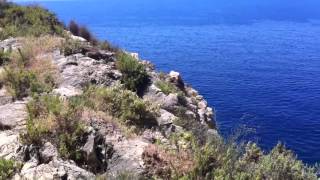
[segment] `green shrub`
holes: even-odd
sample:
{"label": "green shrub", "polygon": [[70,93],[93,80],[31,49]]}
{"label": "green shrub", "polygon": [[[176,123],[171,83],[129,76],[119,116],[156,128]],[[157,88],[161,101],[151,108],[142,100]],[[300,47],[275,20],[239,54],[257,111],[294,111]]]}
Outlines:
{"label": "green shrub", "polygon": [[15,161],[11,160],[7,160],[3,158],[0,158],[0,179],[2,180],[9,179],[13,176],[15,172],[17,172],[19,168],[18,167],[17,163]]}
{"label": "green shrub", "polygon": [[42,145],[43,141],[48,134],[52,131],[54,124],[54,119],[49,119],[49,117],[52,118],[59,114],[62,110],[63,109],[63,105],[58,96],[45,95],[43,96],[35,95],[33,99],[27,104],[28,119],[27,120],[27,133],[25,134],[21,134],[21,139],[24,144],[29,144]]}
{"label": "green shrub", "polygon": [[113,52],[120,53],[120,51],[121,51],[119,47],[113,45],[106,40],[105,41],[99,42],[98,46],[100,49],[109,51]]}
{"label": "green shrub", "polygon": [[79,28],[79,36],[85,39],[90,42],[92,42],[96,41],[94,37],[90,31],[89,31],[87,27],[83,26]]}
{"label": "green shrub", "polygon": [[140,127],[145,126],[151,126],[155,125],[154,115],[150,111],[147,103],[145,102],[134,93],[130,91],[123,89],[119,87],[103,88],[95,87],[91,87],[86,91],[84,95],[87,99],[87,104],[93,108],[97,110],[106,112],[113,116],[118,118],[124,123],[128,125],[135,125]]}
{"label": "green shrub", "polygon": [[317,179],[313,168],[310,168],[305,165],[294,156],[292,152],[286,150],[284,146],[279,144],[268,154],[264,154],[256,144],[252,143],[248,143],[243,153],[236,145],[235,143],[227,144],[220,140],[216,140],[201,148],[196,148],[195,158],[196,164],[194,169],[186,176],[183,178],[190,179],[235,179],[242,179],[246,180],[253,179],[279,179],[302,180],[308,179],[313,180]]}
{"label": "green shrub", "polygon": [[69,30],[73,35],[82,37],[83,38],[90,42],[94,45],[97,45],[98,43],[98,41],[94,36],[88,29],[86,26],[79,26],[76,22],[72,20],[69,24],[68,27]]}
{"label": "green shrub", "polygon": [[82,110],[83,112],[82,106],[80,106],[73,101],[69,100],[63,101],[58,96],[50,95],[43,95],[41,96],[34,96],[34,99],[27,104],[28,115],[29,115],[27,122],[27,132],[20,135],[21,139],[24,144],[33,144],[41,146],[46,140],[52,141],[52,143],[56,144],[59,150],[59,153],[62,158],[71,159],[75,161],[79,164],[83,163],[83,158],[80,147],[82,147],[84,140],[84,135],[85,133],[83,124],[81,122]]}
{"label": "green shrub", "polygon": [[54,15],[47,10],[37,6],[19,6],[11,3],[4,7],[3,12],[0,17],[0,24],[3,29],[3,38],[6,38],[10,36],[38,36],[46,34],[59,35],[63,35],[63,26]]}
{"label": "green shrub", "polygon": [[10,53],[7,52],[3,52],[5,51],[0,49],[0,66],[1,66],[7,62],[9,61],[10,57]]}
{"label": "green shrub", "polygon": [[82,50],[83,46],[82,42],[75,40],[67,39],[62,45],[60,48],[60,51],[66,56],[72,55],[73,54],[82,53]]}
{"label": "green shrub", "polygon": [[71,20],[69,23],[68,28],[71,33],[76,36],[79,36],[79,26],[75,21]]}
{"label": "green shrub", "polygon": [[303,180],[312,179],[316,179],[315,175],[312,168],[310,168],[303,164],[303,162],[297,159],[295,155],[289,150],[287,150],[283,144],[278,144],[268,155],[262,156],[258,162],[254,172],[254,176],[263,179],[299,179]]}
{"label": "green shrub", "polygon": [[177,87],[171,83],[164,81],[157,81],[155,84],[163,93],[167,95],[171,93],[178,93],[178,91],[179,91]]}
{"label": "green shrub", "polygon": [[143,64],[141,64],[138,60],[131,56],[125,53],[118,53],[118,56],[117,67],[120,71],[122,74],[122,78],[121,80],[127,89],[137,92],[138,94],[142,93],[146,86],[149,82],[149,77],[147,73]]}
{"label": "green shrub", "polygon": [[66,159],[71,159],[78,163],[79,164],[83,164],[84,157],[81,148],[85,142],[84,135],[85,133],[84,128],[85,127],[78,123],[80,122],[74,122],[76,123],[68,128],[70,128],[68,131],[64,132],[60,132],[59,139],[59,143],[58,148],[59,146],[59,152],[60,156]]}
{"label": "green shrub", "polygon": [[[21,99],[30,95],[32,95],[38,93],[48,92],[52,91],[53,87],[53,86],[52,82],[51,82],[47,84],[39,81],[39,80],[34,72],[23,69],[18,69],[12,68],[8,67],[10,68],[5,68],[4,75],[2,79],[2,84],[4,84],[14,99]],[[47,80],[51,80],[50,79],[49,75]]]}

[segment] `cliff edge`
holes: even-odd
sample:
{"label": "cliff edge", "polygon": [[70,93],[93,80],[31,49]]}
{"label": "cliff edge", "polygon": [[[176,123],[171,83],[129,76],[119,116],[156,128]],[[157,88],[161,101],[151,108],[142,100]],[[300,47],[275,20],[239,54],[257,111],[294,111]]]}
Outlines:
{"label": "cliff edge", "polygon": [[185,82],[178,72],[172,71],[168,74],[157,72],[151,62],[140,59],[137,53],[130,53],[115,47],[106,41],[99,41],[84,27],[71,22],[68,28],[64,27],[51,12],[37,6],[20,6],[5,2],[0,2],[0,135],[0,179],[316,179],[315,168],[306,166],[280,143],[269,153],[265,153],[254,143],[250,142],[240,145],[235,141],[227,142],[221,138],[217,132],[215,121],[215,112],[198,92]]}

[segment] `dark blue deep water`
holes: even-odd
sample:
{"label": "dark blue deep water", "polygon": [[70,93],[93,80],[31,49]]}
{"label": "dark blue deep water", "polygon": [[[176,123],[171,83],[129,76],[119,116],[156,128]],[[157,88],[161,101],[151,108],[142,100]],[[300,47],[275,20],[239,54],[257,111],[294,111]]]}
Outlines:
{"label": "dark blue deep water", "polygon": [[254,0],[125,0],[82,0],[66,1],[45,1],[39,3],[52,10],[66,23],[72,19],[84,24],[96,34],[99,38],[106,39],[130,51],[138,52],[142,58],[150,60],[157,65],[158,70],[165,71],[175,70],[181,72],[186,82],[191,84],[203,94],[211,106],[215,107],[217,114],[217,122],[221,133],[227,134],[233,129],[241,124],[256,129],[254,136],[264,149],[268,150],[279,141],[283,142],[298,154],[298,157],[308,163],[320,162],[320,2],[316,0],[270,0],[266,1]]}

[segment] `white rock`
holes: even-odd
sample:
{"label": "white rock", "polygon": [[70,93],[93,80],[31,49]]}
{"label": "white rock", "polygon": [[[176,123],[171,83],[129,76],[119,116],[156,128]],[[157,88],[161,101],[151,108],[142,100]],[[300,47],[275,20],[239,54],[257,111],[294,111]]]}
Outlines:
{"label": "white rock", "polygon": [[53,158],[58,156],[58,153],[56,147],[53,146],[50,142],[46,142],[41,149],[40,152],[42,160],[47,163],[51,161]]}
{"label": "white rock", "polygon": [[17,129],[21,129],[24,124],[25,126],[25,120],[27,116],[26,108],[25,106],[26,102],[24,101],[16,101],[16,102],[0,106],[0,124],[2,127],[3,128],[8,128],[13,129],[13,128]]}
{"label": "white rock", "polygon": [[138,60],[139,60],[139,54],[137,53],[129,53],[131,56]]}
{"label": "white rock", "polygon": [[181,79],[180,73],[175,71],[170,71],[169,76],[171,80],[173,80],[177,81]]}
{"label": "white rock", "polygon": [[70,34],[71,39],[82,42],[87,42],[87,40],[79,36],[76,36],[71,34],[71,36]]}
{"label": "white rock", "polygon": [[53,90],[53,94],[54,93],[61,96],[70,97],[80,95],[82,94],[82,90],[79,89],[72,86],[63,86],[61,87],[60,87],[56,89]]}
{"label": "white rock", "polygon": [[208,105],[206,101],[203,100],[198,103],[198,108],[201,109],[206,109]]}
{"label": "white rock", "polygon": [[4,131],[0,132],[0,157],[4,157],[9,159],[15,156],[15,153],[16,151],[19,147],[19,134],[18,132],[8,131]]}
{"label": "white rock", "polygon": [[172,124],[173,122],[177,117],[175,116],[171,113],[163,109],[160,109],[160,117],[157,118],[157,121],[159,126],[164,125]]}

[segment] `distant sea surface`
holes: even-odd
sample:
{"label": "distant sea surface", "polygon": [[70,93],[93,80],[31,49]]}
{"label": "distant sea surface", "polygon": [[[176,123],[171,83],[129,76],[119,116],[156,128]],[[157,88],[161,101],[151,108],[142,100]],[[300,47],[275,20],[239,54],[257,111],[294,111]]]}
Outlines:
{"label": "distant sea surface", "polygon": [[216,110],[217,122],[220,132],[225,136],[240,125],[244,125],[257,131],[251,136],[267,151],[280,141],[284,142],[288,147],[298,154],[298,158],[308,163],[320,162],[320,2],[316,0],[272,0],[268,1],[252,0],[223,0],[95,0],[77,0],[61,1],[45,1],[37,3],[53,11],[66,23],[73,19],[89,28],[101,39],[106,39],[119,46],[133,52],[138,52],[143,59],[151,60],[159,70],[167,72],[173,70],[181,72],[184,80],[198,90]]}

